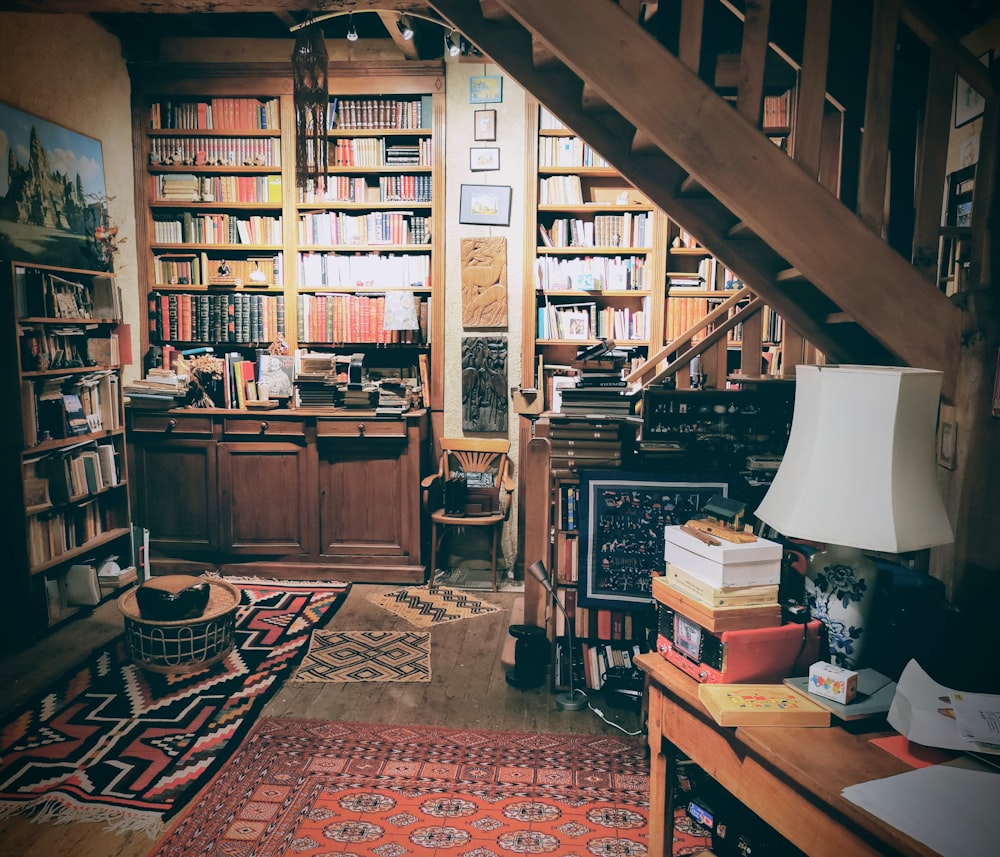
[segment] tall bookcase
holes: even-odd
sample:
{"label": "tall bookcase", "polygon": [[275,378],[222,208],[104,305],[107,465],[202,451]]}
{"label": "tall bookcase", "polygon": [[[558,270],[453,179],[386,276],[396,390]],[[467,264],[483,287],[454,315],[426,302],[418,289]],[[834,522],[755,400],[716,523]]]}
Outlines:
{"label": "tall bookcase", "polygon": [[529,127],[537,128],[537,146],[531,147],[527,204],[534,217],[530,224],[535,251],[525,289],[531,288],[531,299],[525,301],[523,363],[526,375],[541,364],[565,364],[572,361],[578,349],[606,336],[621,346],[630,346],[638,359],[660,344],[666,245],[666,217],[599,155],[545,108],[532,102],[528,107]]}
{"label": "tall bookcase", "polygon": [[7,546],[2,637],[25,642],[101,599],[95,570],[112,556],[126,566],[132,562],[132,537],[125,449],[117,327],[122,321],[120,297],[114,274],[6,260],[2,264],[0,317],[4,319],[3,351],[12,371],[5,374],[9,401],[19,402],[20,418],[12,421],[8,435],[12,440],[3,457],[7,484],[20,486],[24,508],[9,515],[11,534]]}
{"label": "tall bookcase", "polygon": [[443,235],[432,228],[443,205],[443,70],[440,63],[329,63],[330,95],[327,186],[296,186],[294,108],[287,66],[276,64],[152,64],[134,69],[133,131],[135,138],[141,289],[150,311],[142,339],[144,353],[151,344],[252,353],[282,335],[291,349],[301,347],[348,357],[363,352],[365,368],[430,380],[424,401],[434,410],[441,410],[443,350],[435,347],[434,333],[442,330],[443,302],[433,297],[443,278]]}

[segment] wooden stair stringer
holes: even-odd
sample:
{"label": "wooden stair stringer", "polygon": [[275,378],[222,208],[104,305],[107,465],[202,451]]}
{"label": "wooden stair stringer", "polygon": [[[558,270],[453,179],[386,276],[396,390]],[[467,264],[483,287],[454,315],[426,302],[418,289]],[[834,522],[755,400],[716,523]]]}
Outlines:
{"label": "wooden stair stringer", "polygon": [[[948,396],[956,375],[959,352],[960,312],[907,262],[758,131],[617,6],[607,0],[551,0],[542,5],[528,0],[494,0],[513,14],[513,19],[485,21],[475,5],[451,0],[432,0],[431,5],[607,158],[628,179],[700,239],[709,251],[738,273],[751,288],[832,360],[856,361],[860,333],[875,340],[896,361],[945,371],[944,393]],[[804,283],[776,284],[773,271],[762,270],[741,247],[748,239],[730,240],[677,191],[685,174],[694,178],[732,215],[728,227],[740,221],[831,301],[839,316],[853,318],[862,328],[848,338],[842,334],[847,325],[829,325],[796,303]],[[600,116],[591,117],[581,108],[579,83],[561,91],[554,81],[564,85],[573,77],[604,97],[643,138],[655,141],[661,155],[632,156],[630,143],[608,133]],[[531,64],[532,39],[540,39],[568,70],[538,72]],[[608,51],[607,44],[628,45],[628,50]]]}

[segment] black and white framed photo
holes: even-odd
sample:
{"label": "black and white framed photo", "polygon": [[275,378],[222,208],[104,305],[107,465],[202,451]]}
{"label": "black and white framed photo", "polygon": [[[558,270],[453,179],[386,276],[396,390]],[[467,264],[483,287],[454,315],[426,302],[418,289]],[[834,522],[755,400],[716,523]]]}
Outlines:
{"label": "black and white framed photo", "polygon": [[[954,100],[955,106],[954,127],[959,128],[979,117],[984,112],[985,98],[960,76],[956,76],[955,95]],[[988,68],[991,66],[993,53],[992,49],[978,55],[978,60]]]}
{"label": "black and white framed photo", "polygon": [[500,156],[500,149],[497,147],[470,147],[470,170],[475,171],[488,171],[499,170],[500,166],[499,160]]}
{"label": "black and white framed photo", "polygon": [[502,77],[498,75],[478,75],[470,78],[470,103],[476,104],[493,103],[502,103]]}
{"label": "black and white framed photo", "polygon": [[496,121],[497,111],[494,109],[480,109],[474,111],[474,140],[483,142],[496,140]]}
{"label": "black and white framed photo", "polygon": [[500,186],[461,184],[459,220],[461,224],[494,225],[509,226],[512,194],[510,186]]}
{"label": "black and white framed photo", "polygon": [[578,605],[619,610],[639,608],[650,604],[652,575],[665,573],[665,527],[687,523],[690,518],[699,517],[706,502],[714,495],[730,496],[730,480],[722,476],[679,475],[663,474],[662,479],[651,478],[649,474],[618,471],[580,470],[579,564]]}

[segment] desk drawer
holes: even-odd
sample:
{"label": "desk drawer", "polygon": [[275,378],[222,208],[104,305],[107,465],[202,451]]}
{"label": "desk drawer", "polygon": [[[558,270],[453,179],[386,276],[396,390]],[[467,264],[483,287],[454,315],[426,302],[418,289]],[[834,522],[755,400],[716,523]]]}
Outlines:
{"label": "desk drawer", "polygon": [[213,433],[213,420],[210,416],[169,414],[155,414],[133,413],[131,417],[131,429],[134,434],[153,435],[181,435],[203,437],[211,437]]}
{"label": "desk drawer", "polygon": [[226,436],[258,437],[305,438],[305,423],[301,418],[279,417],[261,415],[250,418],[225,418],[223,425],[223,431]]}
{"label": "desk drawer", "polygon": [[317,436],[321,438],[386,438],[401,439],[406,437],[406,422],[402,420],[375,420],[371,419],[345,420],[327,420],[319,419],[317,423]]}

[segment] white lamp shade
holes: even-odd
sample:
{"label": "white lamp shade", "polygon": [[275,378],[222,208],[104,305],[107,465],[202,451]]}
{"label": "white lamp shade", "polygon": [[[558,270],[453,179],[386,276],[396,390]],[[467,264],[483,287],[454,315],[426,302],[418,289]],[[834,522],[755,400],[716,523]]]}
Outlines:
{"label": "white lamp shade", "polygon": [[797,366],[795,404],[790,438],[778,472],[755,515],[785,536],[890,553],[900,553],[951,542],[954,538],[937,482],[934,440],[941,376],[938,371],[895,367],[843,365],[837,366]]}

